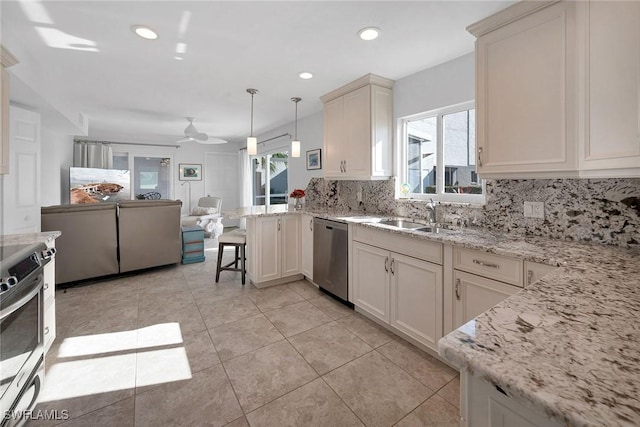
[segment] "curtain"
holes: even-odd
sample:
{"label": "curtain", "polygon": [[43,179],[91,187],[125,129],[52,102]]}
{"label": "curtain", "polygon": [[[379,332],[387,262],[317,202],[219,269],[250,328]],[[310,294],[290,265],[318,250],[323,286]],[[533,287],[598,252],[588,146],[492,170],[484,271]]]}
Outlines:
{"label": "curtain", "polygon": [[[239,150],[238,154],[239,168],[240,198],[239,203],[240,207],[248,207],[252,206],[251,169],[250,158],[246,149],[244,148]],[[241,219],[239,228],[246,229],[246,219]]]}
{"label": "curtain", "polygon": [[78,167],[113,169],[113,151],[111,145],[107,143],[88,141],[75,141],[74,145],[73,166]]}

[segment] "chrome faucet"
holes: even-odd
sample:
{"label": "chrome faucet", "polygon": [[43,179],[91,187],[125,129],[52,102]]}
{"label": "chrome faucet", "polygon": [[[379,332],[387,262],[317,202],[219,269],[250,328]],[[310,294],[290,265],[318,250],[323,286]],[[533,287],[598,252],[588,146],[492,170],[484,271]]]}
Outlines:
{"label": "chrome faucet", "polygon": [[430,198],[430,202],[425,206],[427,207],[428,219],[429,223],[435,223],[436,221],[436,205],[432,198]]}

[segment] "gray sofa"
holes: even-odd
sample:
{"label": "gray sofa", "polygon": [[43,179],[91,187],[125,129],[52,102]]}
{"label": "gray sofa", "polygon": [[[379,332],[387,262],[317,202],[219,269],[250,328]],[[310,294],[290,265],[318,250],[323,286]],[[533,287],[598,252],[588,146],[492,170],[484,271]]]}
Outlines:
{"label": "gray sofa", "polygon": [[56,283],[66,283],[169,264],[177,263],[181,261],[180,201],[162,200],[137,200],[112,203],[63,205],[41,208],[41,231],[62,231],[61,235],[56,241]]}

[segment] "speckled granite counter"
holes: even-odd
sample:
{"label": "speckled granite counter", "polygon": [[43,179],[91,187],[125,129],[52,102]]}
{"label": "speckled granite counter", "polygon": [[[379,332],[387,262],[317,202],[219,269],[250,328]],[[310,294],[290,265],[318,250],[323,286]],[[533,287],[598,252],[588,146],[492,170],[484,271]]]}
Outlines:
{"label": "speckled granite counter", "polygon": [[16,245],[36,243],[40,242],[47,243],[52,241],[61,236],[61,231],[52,231],[50,232],[29,233],[5,235],[0,236],[0,246]]}
{"label": "speckled granite counter", "polygon": [[[540,409],[565,424],[580,426],[603,425],[640,425],[640,325],[640,248],[628,249],[598,244],[587,244],[537,237],[522,237],[475,229],[443,230],[438,234],[406,230],[380,224],[365,222],[382,216],[325,210],[304,209],[296,212],[332,219],[338,219],[417,238],[429,239],[560,267],[528,288],[517,293],[440,340],[439,354],[452,364],[502,388],[508,395]],[[288,213],[287,209],[276,214]]]}

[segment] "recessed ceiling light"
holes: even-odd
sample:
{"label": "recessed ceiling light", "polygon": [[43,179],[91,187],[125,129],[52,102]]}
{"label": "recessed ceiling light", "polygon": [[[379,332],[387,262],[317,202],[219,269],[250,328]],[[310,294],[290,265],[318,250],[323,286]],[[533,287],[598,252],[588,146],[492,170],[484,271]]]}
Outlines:
{"label": "recessed ceiling light", "polygon": [[149,27],[141,25],[135,25],[130,28],[137,34],[137,35],[145,39],[152,40],[158,39],[158,35],[155,30],[154,30]]}
{"label": "recessed ceiling light", "polygon": [[303,72],[299,74],[299,77],[303,79],[309,79],[313,78],[313,74],[309,72]]}
{"label": "recessed ceiling light", "polygon": [[362,28],[357,34],[363,40],[369,41],[378,38],[381,32],[380,28],[372,27]]}

